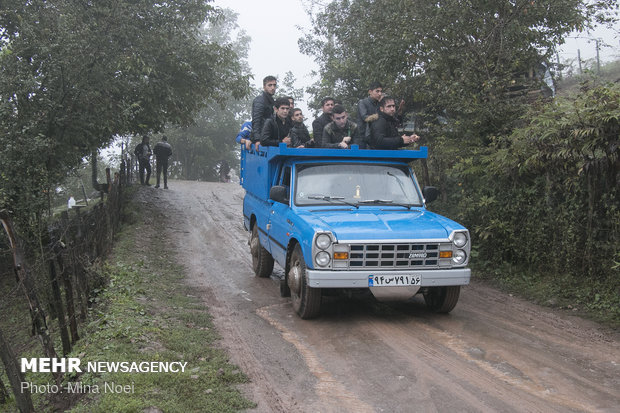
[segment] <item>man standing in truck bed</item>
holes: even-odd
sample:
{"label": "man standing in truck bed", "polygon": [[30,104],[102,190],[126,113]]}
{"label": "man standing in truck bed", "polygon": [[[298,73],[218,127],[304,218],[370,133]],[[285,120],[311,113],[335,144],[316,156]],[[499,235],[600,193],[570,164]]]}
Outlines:
{"label": "man standing in truck bed", "polygon": [[332,117],[333,121],[326,125],[323,131],[322,140],[319,145],[319,147],[326,148],[341,148],[345,149],[350,148],[350,144],[360,144],[359,128],[358,125],[348,119],[348,115],[346,109],[341,105],[339,104],[334,106],[332,113]]}
{"label": "man standing in truck bed", "polygon": [[252,107],[252,123],[251,142],[257,146],[259,141],[261,140],[261,135],[265,121],[273,116],[273,110],[274,100],[273,95],[275,94],[277,81],[274,76],[268,76],[263,79],[263,92],[253,100]]}
{"label": "man standing in truck bed", "polygon": [[419,136],[415,134],[400,136],[398,130],[398,121],[394,116],[396,112],[395,99],[389,96],[385,96],[379,103],[379,118],[370,124],[370,139],[369,144],[372,149],[397,149],[408,145],[419,140]]}
{"label": "man standing in truck bed", "polygon": [[285,97],[281,97],[276,100],[274,106],[276,110],[275,114],[265,122],[261,135],[260,144],[263,146],[278,146],[280,142],[290,144],[291,141],[289,135],[292,124],[292,122],[288,116],[289,112],[289,100]]}

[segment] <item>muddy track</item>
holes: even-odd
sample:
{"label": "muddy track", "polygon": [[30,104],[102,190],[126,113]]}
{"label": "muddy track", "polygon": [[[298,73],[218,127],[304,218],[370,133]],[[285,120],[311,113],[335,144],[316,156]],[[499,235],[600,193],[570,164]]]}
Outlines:
{"label": "muddy track", "polygon": [[240,366],[252,381],[243,389],[258,405],[257,412],[446,412],[450,411],[615,412],[620,404],[620,342],[618,333],[573,316],[534,305],[475,282],[462,290],[459,303],[450,315],[430,314],[419,298],[411,302],[386,305],[367,299],[325,300],[321,318],[310,321],[300,320],[294,313],[288,299],[280,298],[276,277],[283,272],[277,265],[272,279],[255,278],[252,273],[247,234],[242,225],[242,189],[235,183],[226,184],[172,181],[170,191],[145,189],[153,192],[152,200],[165,209],[174,230],[163,228],[187,270],[189,283],[208,306],[233,362]]}

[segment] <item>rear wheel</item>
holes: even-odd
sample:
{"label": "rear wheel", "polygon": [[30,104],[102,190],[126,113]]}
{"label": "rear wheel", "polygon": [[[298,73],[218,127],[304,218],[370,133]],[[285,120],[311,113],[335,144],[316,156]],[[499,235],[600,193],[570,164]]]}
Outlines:
{"label": "rear wheel", "polygon": [[299,244],[295,246],[289,260],[289,271],[287,277],[287,283],[290,289],[293,308],[302,319],[309,319],[317,317],[320,313],[321,299],[321,289],[311,288],[308,284],[306,266]]}
{"label": "rear wheel", "polygon": [[252,229],[250,243],[253,269],[256,276],[264,278],[269,277],[273,271],[274,263],[273,257],[271,255],[260,243],[258,232],[258,224],[255,223]]}
{"label": "rear wheel", "polygon": [[460,293],[460,286],[449,286],[445,287],[429,287],[426,292],[423,293],[426,304],[430,311],[440,313],[449,313],[456,305],[458,301]]}

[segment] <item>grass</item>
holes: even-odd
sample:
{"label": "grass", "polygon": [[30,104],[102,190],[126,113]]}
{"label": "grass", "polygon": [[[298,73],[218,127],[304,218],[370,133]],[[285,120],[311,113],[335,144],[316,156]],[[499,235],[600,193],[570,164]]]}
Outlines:
{"label": "grass", "polygon": [[[107,412],[142,412],[146,410],[169,412],[232,412],[254,407],[254,403],[243,397],[236,385],[247,382],[246,376],[235,366],[229,363],[225,351],[218,347],[218,336],[206,307],[183,282],[185,270],[176,262],[174,254],[166,248],[166,240],[157,233],[162,231],[142,220],[141,216],[162,214],[160,211],[144,211],[145,205],[128,206],[127,211],[138,211],[142,208],[143,215],[130,214],[131,225],[126,226],[118,237],[112,256],[98,271],[108,282],[94,297],[88,321],[80,329],[81,337],[68,357],[80,357],[82,372],[66,376],[63,385],[79,382],[90,391],[80,394],[32,395],[36,411]],[[184,373],[151,373],[87,372],[86,367],[88,362],[186,362]],[[25,380],[41,384],[54,383],[49,374],[28,373]],[[128,391],[119,393],[107,391],[112,384],[126,386]],[[0,411],[16,411],[14,401],[0,406]],[[34,346],[27,357],[40,357],[40,347]],[[2,380],[8,385],[5,375]]]}
{"label": "grass", "polygon": [[564,274],[541,274],[506,264],[492,268],[479,265],[473,268],[473,272],[478,277],[506,291],[525,298],[538,304],[569,311],[582,317],[591,319],[613,328],[620,328],[620,279],[610,280],[599,280],[590,278],[577,279],[572,276]]}

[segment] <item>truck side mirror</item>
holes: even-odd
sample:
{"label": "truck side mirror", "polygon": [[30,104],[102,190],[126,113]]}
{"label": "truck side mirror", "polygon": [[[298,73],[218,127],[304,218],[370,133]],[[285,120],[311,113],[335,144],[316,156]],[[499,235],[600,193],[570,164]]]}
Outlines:
{"label": "truck side mirror", "polygon": [[276,202],[287,204],[289,203],[289,188],[285,186],[281,186],[280,185],[276,186],[272,186],[270,190],[269,198]]}
{"label": "truck side mirror", "polygon": [[423,188],[422,192],[425,199],[425,202],[428,203],[432,202],[437,199],[439,194],[439,190],[435,187],[431,186],[428,186]]}

